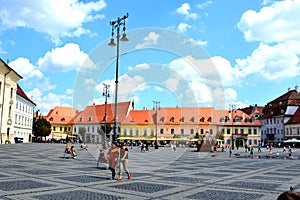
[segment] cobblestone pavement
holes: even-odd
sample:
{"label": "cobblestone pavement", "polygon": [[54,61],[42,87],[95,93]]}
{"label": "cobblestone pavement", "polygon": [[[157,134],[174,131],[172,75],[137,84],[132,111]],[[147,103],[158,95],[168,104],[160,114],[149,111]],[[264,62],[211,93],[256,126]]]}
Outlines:
{"label": "cobblestone pavement", "polygon": [[249,158],[247,153],[241,149],[235,152],[241,157],[234,156],[230,158],[226,152],[211,153],[201,152],[195,152],[189,148],[178,148],[175,152],[169,147],[162,147],[157,150],[151,148],[149,152],[142,152],[136,147],[129,149],[129,168],[132,174],[132,179],[119,181],[109,180],[111,173],[103,167],[97,168],[96,163],[99,148],[95,145],[89,145],[89,151],[80,150],[76,144],[78,159],[67,159],[63,157],[64,144],[11,144],[7,145],[0,145],[0,200],[13,199],[38,199],[42,200],[57,199],[75,200],[82,199],[155,199],[206,199],[221,200],[257,199],[276,199],[279,194],[293,186],[296,191],[300,191],[300,149],[293,149],[293,159],[287,159],[287,154],[278,149],[280,157],[267,158],[268,153],[264,148],[262,153],[255,152],[254,158]]}

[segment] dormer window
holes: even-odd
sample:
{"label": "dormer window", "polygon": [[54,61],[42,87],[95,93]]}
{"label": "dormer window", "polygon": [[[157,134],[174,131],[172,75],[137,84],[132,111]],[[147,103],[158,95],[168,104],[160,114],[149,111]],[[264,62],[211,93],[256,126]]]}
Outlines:
{"label": "dormer window", "polygon": [[90,116],[88,121],[92,121],[92,116],[91,118]]}
{"label": "dormer window", "polygon": [[193,117],[189,120],[192,122],[194,122],[194,117]]}
{"label": "dormer window", "polygon": [[213,121],[212,120],[212,118],[210,117],[206,120],[209,122]]}
{"label": "dormer window", "polygon": [[83,122],[83,118],[79,118],[81,119],[78,121]]}
{"label": "dormer window", "polygon": [[174,122],[174,117],[171,117],[170,120],[170,122]]}
{"label": "dormer window", "polygon": [[279,102],[279,106],[282,106],[282,102]]}
{"label": "dormer window", "polygon": [[201,117],[200,122],[204,122],[205,120],[205,118],[203,117]]}
{"label": "dormer window", "polygon": [[273,107],[272,106],[272,104],[269,104],[269,108]]}
{"label": "dormer window", "polygon": [[230,122],[230,119],[227,115],[225,118],[225,122]]}
{"label": "dormer window", "polygon": [[65,118],[63,118],[62,117],[61,122],[65,122]]}
{"label": "dormer window", "polygon": [[220,120],[220,122],[224,122],[225,121],[224,117],[221,117]]}
{"label": "dormer window", "polygon": [[53,117],[52,116],[49,120],[49,121],[53,121]]}
{"label": "dormer window", "polygon": [[182,122],[184,122],[184,117],[183,117],[179,120]]}
{"label": "dormer window", "polygon": [[161,117],[160,121],[163,122],[165,121],[165,118],[163,117]]}

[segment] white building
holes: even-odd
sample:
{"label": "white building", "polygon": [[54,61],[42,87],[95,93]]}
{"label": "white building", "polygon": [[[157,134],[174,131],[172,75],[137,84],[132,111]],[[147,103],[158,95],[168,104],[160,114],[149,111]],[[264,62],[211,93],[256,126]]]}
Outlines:
{"label": "white building", "polygon": [[19,85],[17,85],[17,89],[16,102],[15,106],[16,106],[15,110],[14,137],[22,138],[24,143],[25,142],[31,142],[32,136],[32,127],[33,121],[34,107],[37,105],[31,100],[30,100]]}
{"label": "white building", "polygon": [[0,143],[2,144],[12,142],[13,144],[14,140],[14,120],[16,104],[17,83],[22,77],[11,68],[1,59],[0,60]]}
{"label": "white building", "polygon": [[261,139],[263,144],[267,144],[272,143],[276,145],[283,142],[287,135],[285,131],[285,123],[289,121],[294,115],[300,105],[300,94],[298,91],[298,86],[296,86],[294,90],[288,89],[288,92],[273,100],[267,103],[263,110],[262,115],[259,119],[263,125],[261,129]]}

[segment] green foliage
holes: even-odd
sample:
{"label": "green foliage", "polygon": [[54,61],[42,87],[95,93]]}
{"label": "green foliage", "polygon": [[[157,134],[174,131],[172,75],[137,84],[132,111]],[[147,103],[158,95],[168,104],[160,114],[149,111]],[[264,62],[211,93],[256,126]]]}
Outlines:
{"label": "green foliage", "polygon": [[200,137],[200,135],[197,131],[194,137],[195,139],[199,139]]}
{"label": "green foliage", "polygon": [[41,117],[43,118],[37,118],[39,119],[34,118],[33,121],[33,132],[34,136],[39,137],[45,137],[50,135],[51,133],[51,126],[50,122],[48,122],[45,118]]}

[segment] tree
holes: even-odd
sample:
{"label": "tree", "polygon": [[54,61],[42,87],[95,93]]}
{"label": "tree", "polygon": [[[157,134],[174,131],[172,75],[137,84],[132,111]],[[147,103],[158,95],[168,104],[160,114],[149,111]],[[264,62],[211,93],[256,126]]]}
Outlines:
{"label": "tree", "polygon": [[43,118],[37,118],[39,119],[34,118],[33,121],[33,132],[34,136],[39,137],[45,137],[45,139],[46,141],[46,137],[50,135],[51,133],[51,126],[50,122],[48,122],[45,118],[41,117]]}

